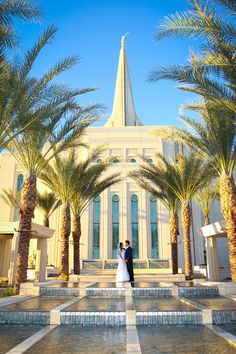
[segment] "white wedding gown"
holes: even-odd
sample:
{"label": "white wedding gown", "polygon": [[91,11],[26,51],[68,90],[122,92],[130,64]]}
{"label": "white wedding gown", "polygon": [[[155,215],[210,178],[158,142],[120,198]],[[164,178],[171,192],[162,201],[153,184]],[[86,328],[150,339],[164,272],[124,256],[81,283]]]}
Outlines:
{"label": "white wedding gown", "polygon": [[125,260],[125,250],[119,250],[118,253],[118,264],[116,276],[116,282],[125,282],[129,281],[130,278],[128,273],[127,266]]}

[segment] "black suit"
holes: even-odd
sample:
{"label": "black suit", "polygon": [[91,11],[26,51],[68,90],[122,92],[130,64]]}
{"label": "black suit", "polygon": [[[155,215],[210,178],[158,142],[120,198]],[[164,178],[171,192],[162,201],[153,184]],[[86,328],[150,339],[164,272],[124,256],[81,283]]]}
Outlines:
{"label": "black suit", "polygon": [[133,281],[134,281],[133,267],[133,263],[132,248],[130,245],[126,250],[125,255],[125,259],[127,262],[126,261],[127,267],[127,268],[130,278],[130,282]]}

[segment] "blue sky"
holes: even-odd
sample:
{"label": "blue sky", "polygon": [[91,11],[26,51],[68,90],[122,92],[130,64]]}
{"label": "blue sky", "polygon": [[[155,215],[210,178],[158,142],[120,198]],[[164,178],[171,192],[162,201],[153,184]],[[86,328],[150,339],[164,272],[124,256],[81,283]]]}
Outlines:
{"label": "blue sky", "polygon": [[[68,55],[77,54],[82,58],[80,64],[60,76],[59,80],[73,87],[85,87],[96,86],[98,90],[80,99],[82,103],[100,102],[106,106],[106,114],[111,114],[121,36],[127,32],[131,33],[126,39],[126,46],[136,111],[144,125],[179,125],[178,112],[180,105],[189,101],[192,97],[190,93],[184,93],[177,89],[175,83],[164,81],[154,84],[147,83],[147,77],[149,72],[158,65],[178,63],[185,64],[188,57],[189,47],[197,44],[192,41],[180,39],[170,39],[157,42],[153,40],[155,28],[164,16],[186,8],[186,0],[42,0],[38,0],[45,13],[45,22],[44,26],[37,24],[17,24],[21,42],[21,51],[29,48],[34,42],[47,24],[54,24],[58,29],[55,40],[43,50],[34,68],[34,74],[38,75],[42,73],[51,65],[61,58]],[[103,119],[96,125],[103,125],[105,120]]]}

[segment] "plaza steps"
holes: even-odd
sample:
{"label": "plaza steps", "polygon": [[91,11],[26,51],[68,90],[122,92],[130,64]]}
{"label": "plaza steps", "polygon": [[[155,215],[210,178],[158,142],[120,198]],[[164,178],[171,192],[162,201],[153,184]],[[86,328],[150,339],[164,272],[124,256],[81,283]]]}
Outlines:
{"label": "plaza steps", "polygon": [[[111,272],[107,272],[107,270],[82,270],[80,275],[71,275],[70,278],[71,281],[100,282],[114,282],[115,280],[116,275],[116,271]],[[146,273],[136,272],[136,270],[134,270],[134,276],[136,281],[157,281],[155,282],[163,281],[172,282],[181,281],[185,281],[185,277],[184,274],[180,274],[172,275],[174,274]]]}

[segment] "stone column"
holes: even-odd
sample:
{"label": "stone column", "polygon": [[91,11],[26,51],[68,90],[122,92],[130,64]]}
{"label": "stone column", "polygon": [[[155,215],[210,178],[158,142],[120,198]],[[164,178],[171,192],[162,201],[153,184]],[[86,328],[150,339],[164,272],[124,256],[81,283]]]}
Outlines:
{"label": "stone column", "polygon": [[39,281],[40,282],[42,282],[46,280],[46,276],[47,256],[47,239],[41,238],[40,237],[37,241],[36,261],[35,274],[35,279]]}
{"label": "stone column", "polygon": [[[10,265],[8,273],[9,284],[14,284],[15,282],[15,278],[16,266],[18,250],[19,238],[19,232],[15,232],[13,235],[11,249]],[[18,230],[18,227],[17,228]]]}
{"label": "stone column", "polygon": [[219,277],[218,260],[217,250],[216,239],[215,237],[207,237],[206,243],[207,261],[207,266],[208,280],[213,281],[219,281]]}

